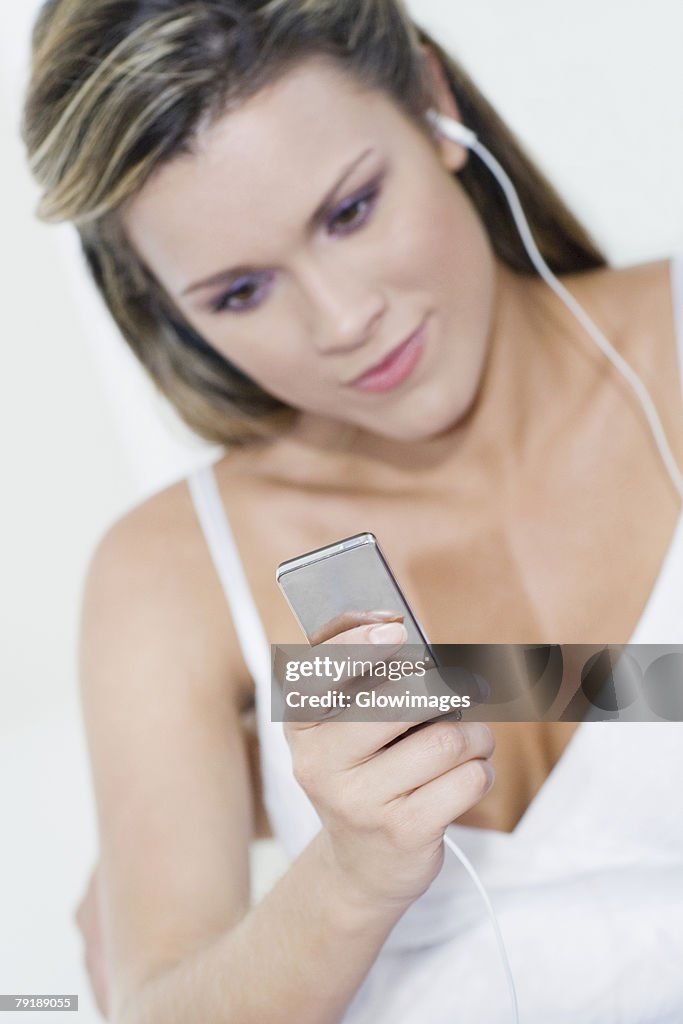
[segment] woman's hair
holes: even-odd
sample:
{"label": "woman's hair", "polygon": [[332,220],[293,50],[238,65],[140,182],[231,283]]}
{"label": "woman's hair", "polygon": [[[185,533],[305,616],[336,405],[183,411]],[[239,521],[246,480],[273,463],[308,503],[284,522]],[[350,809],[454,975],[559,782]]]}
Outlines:
{"label": "woman's hair", "polygon": [[[218,353],[186,321],[128,241],[121,223],[121,209],[163,163],[191,151],[197,130],[271,82],[295,63],[314,55],[329,55],[364,84],[385,91],[424,131],[430,131],[423,116],[431,102],[426,65],[419,43],[429,44],[440,58],[463,119],[505,167],[514,183],[543,257],[557,274],[605,266],[603,255],[459,64],[410,19],[400,0],[47,0],[34,28],[32,72],[24,113],[23,131],[32,170],[43,191],[37,214],[46,221],[71,220],[77,228],[89,269],[124,337],[157,386],[195,433],[214,443],[237,444],[278,433],[291,424],[297,410],[269,394]],[[496,255],[518,274],[533,272],[497,183],[479,161],[471,158],[456,175],[477,209]]]}

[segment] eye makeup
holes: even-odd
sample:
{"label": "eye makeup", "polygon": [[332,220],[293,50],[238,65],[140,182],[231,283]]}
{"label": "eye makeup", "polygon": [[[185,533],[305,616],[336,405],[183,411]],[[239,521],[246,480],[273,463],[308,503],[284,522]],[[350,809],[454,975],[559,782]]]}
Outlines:
{"label": "eye makeup", "polygon": [[[334,208],[325,223],[326,230],[334,237],[343,237],[359,230],[370,220],[380,196],[384,171],[382,171],[360,190]],[[235,280],[227,290],[223,290],[217,298],[209,303],[210,312],[217,314],[224,312],[245,312],[258,307],[271,289],[275,275],[274,270],[242,275]]]}

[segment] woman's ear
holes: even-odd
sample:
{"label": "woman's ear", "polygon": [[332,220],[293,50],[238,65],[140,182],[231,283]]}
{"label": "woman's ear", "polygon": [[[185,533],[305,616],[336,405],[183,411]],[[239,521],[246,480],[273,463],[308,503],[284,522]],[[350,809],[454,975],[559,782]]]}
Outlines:
{"label": "woman's ear", "polygon": [[[432,102],[431,106],[438,112],[461,122],[461,115],[441,62],[435,51],[429,45],[421,43],[420,48],[423,53],[431,86]],[[452,172],[459,171],[466,163],[469,155],[467,148],[444,138],[434,129],[434,134],[438,149],[445,166]]]}

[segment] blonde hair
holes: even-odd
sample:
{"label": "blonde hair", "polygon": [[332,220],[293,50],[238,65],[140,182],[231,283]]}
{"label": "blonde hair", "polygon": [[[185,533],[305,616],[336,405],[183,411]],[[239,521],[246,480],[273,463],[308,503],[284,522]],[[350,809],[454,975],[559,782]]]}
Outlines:
{"label": "blonde hair", "polygon": [[[505,166],[516,187],[541,252],[555,273],[575,272],[605,265],[604,256],[459,64],[410,19],[400,0],[48,0],[40,11],[33,34],[32,71],[24,112],[23,131],[31,168],[43,191],[37,214],[47,222],[70,220],[76,226],[90,271],[127,343],[165,396],[194,431],[211,442],[234,445],[279,433],[292,422],[297,410],[269,394],[218,353],[187,322],[126,239],[119,216],[122,207],[161,164],[191,150],[197,128],[270,83],[294,63],[312,55],[328,55],[365,84],[384,91],[426,132],[424,113],[431,101],[421,43],[429,44],[440,59],[464,121]],[[533,272],[496,182],[477,160],[470,159],[457,177],[475,205],[497,256],[518,273]]]}

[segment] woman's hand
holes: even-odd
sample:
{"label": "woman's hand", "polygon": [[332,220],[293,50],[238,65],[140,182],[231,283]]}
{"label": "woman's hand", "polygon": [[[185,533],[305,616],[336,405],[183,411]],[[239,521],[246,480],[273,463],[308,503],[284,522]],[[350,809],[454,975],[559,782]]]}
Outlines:
{"label": "woman's hand", "polygon": [[[483,723],[465,723],[438,718],[414,730],[416,721],[351,721],[330,717],[320,721],[284,722],[284,731],[291,750],[294,775],[314,805],[324,825],[332,861],[341,872],[345,890],[363,901],[374,901],[379,905],[409,905],[427,889],[443,864],[443,836],[447,826],[474,805],[489,791],[494,775],[490,760],[495,744],[491,730]],[[400,622],[393,622],[394,636],[388,634],[386,620],[383,635],[375,633],[375,642],[384,645],[373,659],[371,645],[378,623],[350,627],[312,648],[324,657],[326,644],[367,645],[367,660],[377,663],[406,642],[405,629]]]}
{"label": "woman's hand", "polygon": [[102,941],[101,914],[99,895],[99,863],[92,871],[87,888],[75,912],[75,919],[85,942],[85,962],[98,1009],[104,1018],[108,1019],[109,1007],[109,997],[107,968]]}

